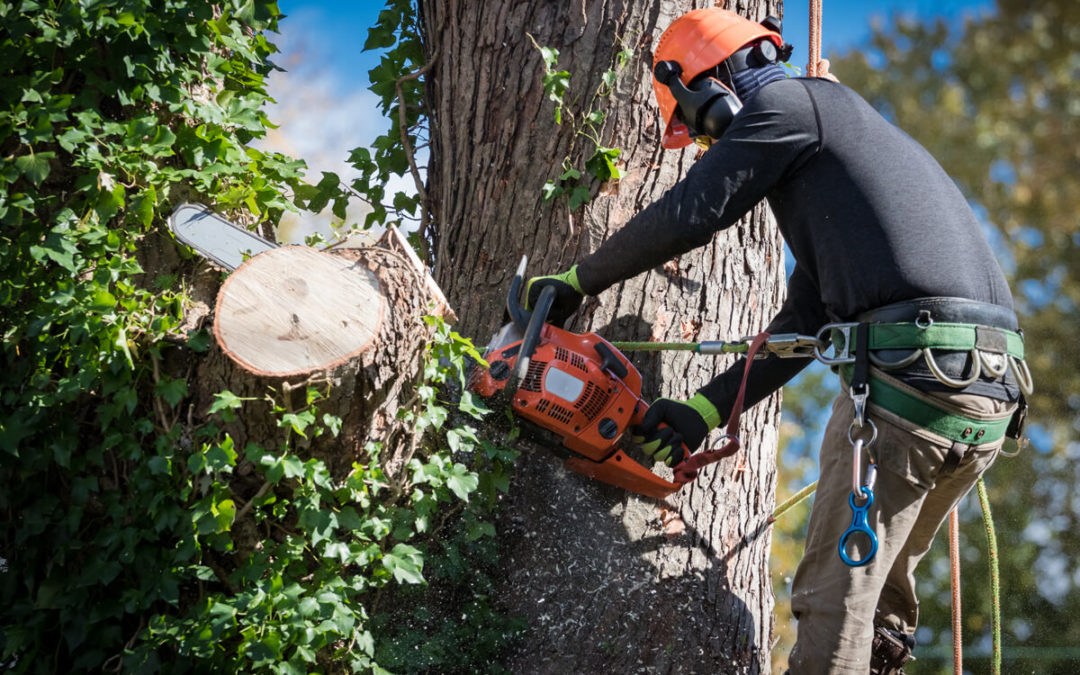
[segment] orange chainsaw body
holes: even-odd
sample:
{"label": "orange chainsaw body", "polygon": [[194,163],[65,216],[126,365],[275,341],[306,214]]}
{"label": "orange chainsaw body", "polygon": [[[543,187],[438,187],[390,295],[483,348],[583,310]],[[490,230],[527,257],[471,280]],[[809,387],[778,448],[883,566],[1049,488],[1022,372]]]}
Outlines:
{"label": "orange chainsaw body", "polygon": [[571,470],[645,496],[663,498],[682,487],[658,476],[623,452],[618,446],[629,425],[640,423],[648,406],[641,398],[642,377],[625,356],[604,339],[593,333],[576,334],[545,323],[528,364],[520,363],[522,340],[491,349],[484,356],[490,367],[477,374],[469,388],[487,399],[507,389],[513,411],[517,416],[559,436],[564,447],[573,453],[564,465]]}

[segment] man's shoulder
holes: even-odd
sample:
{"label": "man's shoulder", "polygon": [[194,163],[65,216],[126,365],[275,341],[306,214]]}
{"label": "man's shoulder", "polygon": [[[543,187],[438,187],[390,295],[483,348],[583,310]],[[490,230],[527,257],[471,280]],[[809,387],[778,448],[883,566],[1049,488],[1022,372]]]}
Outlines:
{"label": "man's shoulder", "polygon": [[813,114],[813,103],[809,92],[802,78],[785,78],[767,84],[760,88],[744,106],[751,110],[781,112],[789,115],[803,113]]}
{"label": "man's shoulder", "polygon": [[773,105],[780,105],[787,103],[804,101],[808,100],[809,94],[804,84],[805,80],[801,78],[789,77],[768,83],[760,88],[751,99],[751,103],[760,101]]}

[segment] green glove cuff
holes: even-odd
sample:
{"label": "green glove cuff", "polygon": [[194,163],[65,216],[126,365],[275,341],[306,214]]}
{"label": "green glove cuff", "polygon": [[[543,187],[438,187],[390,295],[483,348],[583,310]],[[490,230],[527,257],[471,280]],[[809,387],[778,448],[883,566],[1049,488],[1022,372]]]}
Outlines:
{"label": "green glove cuff", "polygon": [[722,423],[722,419],[716,407],[700,392],[686,401],[686,404],[697,412],[705,422],[710,430],[714,429]]}
{"label": "green glove cuff", "polygon": [[572,287],[580,294],[584,296],[585,294],[582,290],[577,275],[577,271],[578,265],[574,264],[567,272],[555,276],[555,278],[559,279],[570,285]]}

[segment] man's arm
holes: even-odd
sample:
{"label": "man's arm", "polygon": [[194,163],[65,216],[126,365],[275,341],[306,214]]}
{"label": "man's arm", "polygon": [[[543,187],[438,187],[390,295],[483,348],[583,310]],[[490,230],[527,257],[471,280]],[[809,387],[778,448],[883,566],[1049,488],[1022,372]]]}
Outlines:
{"label": "man's arm", "polygon": [[763,88],[739,114],[727,132],[691,168],[686,175],[658,200],[638,213],[621,229],[578,265],[577,277],[585,294],[595,295],[614,284],[657,266],[681,254],[707,243],[716,232],[734,224],[767,194],[781,179],[797,170],[818,148],[820,135],[812,103],[802,85],[781,81]]}
{"label": "man's arm", "polygon": [[[797,265],[788,283],[788,294],[780,310],[764,331],[771,334],[792,333],[815,335],[819,329],[829,321],[817,288],[802,268]],[[751,368],[744,405],[748,409],[788,382],[811,362],[812,358],[782,358],[771,356],[755,361]],[[741,359],[729,369],[715,378],[699,390],[716,408],[726,421],[736,398],[745,369],[746,359]]]}

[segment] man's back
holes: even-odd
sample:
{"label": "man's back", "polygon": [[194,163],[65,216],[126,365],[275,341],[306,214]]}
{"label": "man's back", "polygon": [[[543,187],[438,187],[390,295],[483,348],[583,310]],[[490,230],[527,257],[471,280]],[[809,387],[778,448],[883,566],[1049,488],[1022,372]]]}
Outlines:
{"label": "man's back", "polygon": [[1011,297],[1003,275],[973,213],[959,189],[924,148],[872,109],[861,97],[843,85],[821,79],[792,79],[765,86],[746,107],[750,116],[773,108],[793,117],[785,122],[803,126],[806,132],[793,141],[814,146],[795,159],[768,196],[782,232],[798,262],[819,287],[821,301],[835,318],[851,318],[863,311],[902,300],[931,296],[960,297],[1010,307]]}

